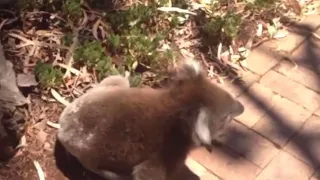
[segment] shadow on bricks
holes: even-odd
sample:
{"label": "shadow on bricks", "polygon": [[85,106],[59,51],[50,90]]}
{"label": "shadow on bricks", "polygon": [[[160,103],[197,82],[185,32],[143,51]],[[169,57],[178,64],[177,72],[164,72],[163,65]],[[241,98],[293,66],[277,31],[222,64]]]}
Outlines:
{"label": "shadow on bricks", "polygon": [[[282,144],[280,143],[274,142],[275,146],[280,149],[284,147],[290,141],[291,146],[293,146],[302,155],[302,160],[307,164],[315,169],[318,169],[313,176],[319,176],[320,174],[319,170],[320,160],[320,152],[314,150],[315,143],[319,142],[320,138],[320,130],[319,133],[310,133],[302,131],[296,133],[304,126],[304,122],[297,128],[294,124],[290,123],[291,119],[292,118],[288,119],[285,115],[281,114],[278,108],[270,108],[266,101],[257,96],[249,91],[247,91],[247,87],[240,85],[236,85],[244,91],[240,96],[245,96],[255,103],[259,108],[265,110],[267,118],[271,119],[273,124],[273,132],[277,134],[277,136],[287,136]],[[290,58],[290,61],[296,63],[298,67],[305,68],[312,71],[316,75],[317,83],[320,88],[320,39],[312,35],[312,32],[316,29],[306,25],[296,24],[292,24],[291,32],[301,36],[305,37],[305,41],[292,51],[297,51],[299,48],[301,52],[298,58],[294,57]],[[234,129],[229,129],[228,135],[227,139],[222,140],[224,144],[233,144],[239,148],[240,149],[246,149],[240,151],[246,152],[250,152],[249,148],[252,148],[256,144],[249,143],[245,144],[241,144],[236,142],[239,137],[243,136],[243,133],[238,131]],[[260,49],[264,53],[270,53],[268,50]],[[301,96],[302,99],[304,95],[296,94],[296,96]],[[313,108],[310,115],[316,111]],[[316,104],[320,105],[320,102],[317,100]],[[282,96],[286,96],[280,93],[276,92]],[[247,156],[249,154],[241,154]]]}

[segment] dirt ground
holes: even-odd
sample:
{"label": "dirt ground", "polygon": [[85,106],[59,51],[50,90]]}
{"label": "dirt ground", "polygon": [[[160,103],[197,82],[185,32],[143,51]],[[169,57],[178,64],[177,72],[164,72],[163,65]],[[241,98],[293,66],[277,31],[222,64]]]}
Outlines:
{"label": "dirt ground", "polygon": [[[25,135],[26,141],[26,146],[22,147],[12,159],[5,163],[0,163],[0,180],[34,180],[39,179],[38,173],[33,161],[35,160],[39,162],[40,166],[44,172],[46,180],[56,180],[77,179],[79,180],[102,179],[85,171],[73,158],[68,156],[59,144],[56,145],[56,135],[57,129],[46,125],[46,121],[57,122],[60,114],[63,108],[63,105],[53,102],[49,102],[42,100],[38,95],[34,95],[30,98],[32,102],[29,111],[30,113],[26,120],[30,125],[27,127]],[[76,174],[70,177],[69,176],[70,172],[74,172]],[[65,171],[69,174],[64,175]],[[62,167],[61,170],[58,168]]]}

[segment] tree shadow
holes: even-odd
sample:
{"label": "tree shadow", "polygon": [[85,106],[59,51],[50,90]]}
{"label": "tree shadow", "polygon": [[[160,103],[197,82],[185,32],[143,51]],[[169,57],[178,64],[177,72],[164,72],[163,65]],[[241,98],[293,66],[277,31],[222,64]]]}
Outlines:
{"label": "tree shadow", "polygon": [[[241,85],[236,85],[244,91],[242,94],[246,96],[252,100],[258,107],[266,111],[266,116],[272,120],[274,131],[280,136],[287,136],[288,132],[295,132],[295,134],[289,136],[288,140],[285,144],[289,142],[302,154],[304,159],[311,167],[315,168],[315,175],[320,175],[320,173],[318,169],[320,164],[320,157],[317,152],[314,148],[316,144],[319,139],[319,134],[312,134],[304,132],[299,131],[304,125],[302,123],[301,127],[297,129],[294,125],[290,123],[290,119],[288,119],[282,115],[277,109],[269,108],[267,103],[258,97],[254,94],[247,91],[248,87]],[[315,41],[320,40],[309,36],[311,36],[313,31],[318,28],[313,28],[307,25],[302,25],[297,23],[295,24],[291,24],[292,28],[291,32],[296,34],[305,38],[303,45],[303,53],[299,59],[293,60],[298,65],[313,71],[317,76],[318,82],[314,82],[320,84],[320,69],[318,68],[320,64],[320,60],[319,55],[320,48]],[[226,144],[232,142],[234,142],[237,137],[236,132],[227,132],[236,135],[231,135]],[[249,148],[246,150],[242,150],[245,152],[250,152],[250,148],[255,144],[247,145],[239,145],[239,148]],[[267,53],[269,51],[266,49],[262,49],[263,53]],[[274,142],[276,146],[280,148],[282,146]]]}

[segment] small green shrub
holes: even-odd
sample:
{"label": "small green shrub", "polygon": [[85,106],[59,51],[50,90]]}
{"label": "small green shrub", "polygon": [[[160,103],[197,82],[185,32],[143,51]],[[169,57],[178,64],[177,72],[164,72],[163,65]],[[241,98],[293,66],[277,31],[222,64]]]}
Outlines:
{"label": "small green shrub", "polygon": [[66,0],[64,6],[64,8],[65,12],[73,18],[77,18],[81,16],[82,14],[81,6],[82,4],[81,0]]}
{"label": "small green shrub", "polygon": [[229,37],[233,39],[238,35],[238,30],[240,25],[242,21],[240,16],[231,12],[227,12],[224,16],[215,16],[210,18],[204,25],[204,31],[210,35],[211,35],[215,36],[220,34],[223,32]]}
{"label": "small green shrub", "polygon": [[45,87],[50,87],[59,86],[62,82],[63,73],[62,73],[60,69],[54,68],[51,64],[43,63],[39,61],[40,62],[37,62],[35,69],[34,69],[36,77],[38,78],[41,85]]}

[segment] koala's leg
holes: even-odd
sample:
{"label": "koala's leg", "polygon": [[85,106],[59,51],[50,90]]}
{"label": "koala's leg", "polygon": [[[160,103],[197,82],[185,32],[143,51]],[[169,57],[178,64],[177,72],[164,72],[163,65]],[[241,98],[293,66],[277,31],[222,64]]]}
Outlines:
{"label": "koala's leg", "polygon": [[115,173],[110,171],[105,170],[101,170],[96,173],[103,177],[107,180],[131,180],[133,179],[129,176],[126,176],[118,174]]}
{"label": "koala's leg", "polygon": [[166,180],[167,173],[165,168],[163,164],[158,160],[156,159],[151,159],[153,160],[148,160],[134,167],[133,174],[132,172],[133,180]]}

